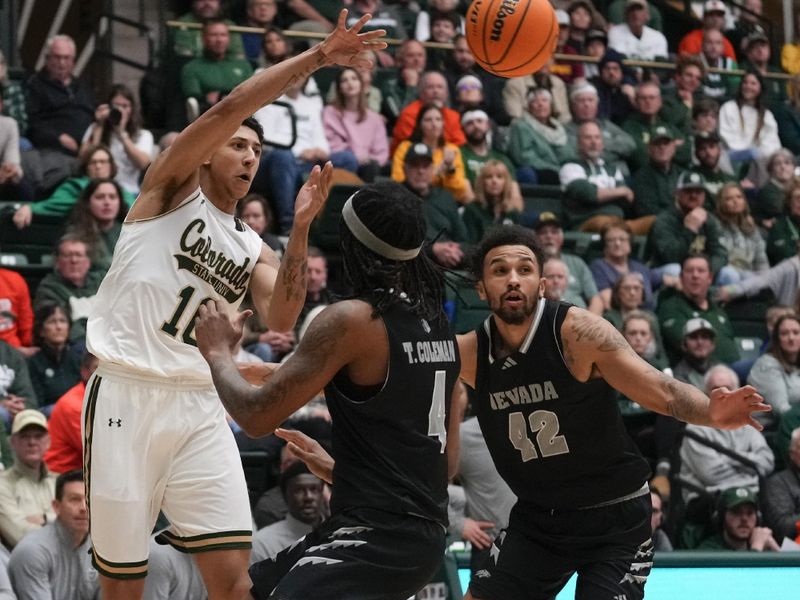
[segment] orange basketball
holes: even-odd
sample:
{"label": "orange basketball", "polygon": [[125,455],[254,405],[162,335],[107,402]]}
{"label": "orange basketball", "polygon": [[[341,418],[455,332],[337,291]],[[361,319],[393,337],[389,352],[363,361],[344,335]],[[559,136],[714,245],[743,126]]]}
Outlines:
{"label": "orange basketball", "polygon": [[548,0],[474,0],[468,10],[466,18],[466,40],[478,64],[488,71],[503,77],[518,77],[533,73],[545,65],[554,52],[558,39],[559,27],[555,12]]}

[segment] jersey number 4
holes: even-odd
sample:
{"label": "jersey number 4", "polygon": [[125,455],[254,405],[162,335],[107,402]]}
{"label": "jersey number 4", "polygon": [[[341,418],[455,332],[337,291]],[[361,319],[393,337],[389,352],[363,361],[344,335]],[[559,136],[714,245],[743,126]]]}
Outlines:
{"label": "jersey number 4", "polygon": [[444,453],[446,448],[447,434],[445,419],[446,419],[445,393],[446,383],[446,371],[438,369],[435,373],[435,378],[430,410],[429,411],[428,436],[437,437],[441,447],[440,453]]}
{"label": "jersey number 4", "polygon": [[[193,286],[186,286],[178,293],[179,302],[170,319],[162,324],[161,330],[176,339],[180,331],[179,324],[196,290]],[[196,319],[199,313],[199,307],[209,301],[212,298],[204,298],[197,306],[188,322],[183,327],[181,338],[184,343],[197,347],[197,342],[193,335]]]}
{"label": "jersey number 4", "polygon": [[[531,432],[536,433],[536,443],[543,458],[569,453],[569,447],[564,436],[558,434],[560,428],[558,418],[554,412],[542,410],[537,410],[530,414],[528,420]],[[509,424],[508,435],[513,447],[520,451],[523,462],[538,458],[539,454],[536,449],[528,434],[528,428],[523,413],[519,412],[509,413]]]}

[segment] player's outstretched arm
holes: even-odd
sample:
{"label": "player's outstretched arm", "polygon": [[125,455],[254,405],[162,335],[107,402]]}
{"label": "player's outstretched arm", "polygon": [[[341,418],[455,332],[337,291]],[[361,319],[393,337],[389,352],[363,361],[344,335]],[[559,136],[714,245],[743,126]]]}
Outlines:
{"label": "player's outstretched arm", "polygon": [[199,167],[236,132],[242,121],[278,97],[295,81],[306,78],[321,67],[337,64],[345,66],[371,66],[371,61],[360,54],[366,50],[378,51],[386,47],[386,43],[379,40],[386,32],[382,30],[359,33],[371,16],[365,15],[349,29],[345,27],[347,11],[342,10],[335,30],[322,42],[303,53],[272,66],[241,83],[227,96],[184,129],[170,148],[151,165],[143,182],[139,199],[131,211],[133,220],[159,215],[172,207],[168,204],[181,188],[186,188],[187,193],[196,187]]}
{"label": "player's outstretched arm", "polygon": [[292,329],[303,307],[306,297],[306,283],[307,255],[309,232],[311,224],[324,205],[330,190],[334,166],[329,162],[322,168],[315,166],[312,170],[310,176],[298,193],[295,203],[295,215],[293,228],[286,247],[283,258],[279,263],[271,249],[264,245],[261,256],[254,270],[251,280],[251,290],[256,310],[270,329],[277,331],[288,331]]}
{"label": "player's outstretched arm", "polygon": [[753,417],[753,413],[772,410],[752,386],[745,386],[732,391],[722,387],[713,391],[710,398],[693,386],[681,382],[657,370],[636,354],[621,334],[607,321],[587,311],[573,307],[569,311],[561,329],[565,361],[575,377],[582,381],[599,376],[603,378],[613,387],[645,408],[670,416],[685,422],[724,429],[736,429],[749,424],[760,431],[762,427]]}
{"label": "player's outstretched arm", "polygon": [[252,437],[260,437],[272,432],[292,414],[319,393],[338,371],[350,362],[361,345],[356,338],[360,337],[364,325],[357,317],[363,313],[369,315],[369,311],[356,308],[352,302],[340,302],[326,308],[312,323],[292,357],[260,387],[254,387],[244,380],[233,360],[232,349],[241,336],[241,315],[233,324],[224,312],[217,309],[216,301],[210,301],[200,308],[195,331],[199,349],[210,366],[217,392],[227,412]]}

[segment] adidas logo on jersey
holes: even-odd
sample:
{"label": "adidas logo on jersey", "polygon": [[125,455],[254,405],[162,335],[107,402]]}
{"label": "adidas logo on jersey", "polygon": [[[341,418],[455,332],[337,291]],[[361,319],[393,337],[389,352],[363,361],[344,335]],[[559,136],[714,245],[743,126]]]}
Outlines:
{"label": "adidas logo on jersey", "polygon": [[502,370],[504,370],[508,369],[517,365],[517,362],[512,359],[511,357],[507,357],[501,369]]}

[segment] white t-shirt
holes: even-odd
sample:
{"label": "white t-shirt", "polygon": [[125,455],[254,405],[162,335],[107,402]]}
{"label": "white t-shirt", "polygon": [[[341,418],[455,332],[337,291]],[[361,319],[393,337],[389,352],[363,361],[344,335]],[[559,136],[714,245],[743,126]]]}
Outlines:
{"label": "white t-shirt", "polygon": [[[127,191],[137,196],[140,189],[140,180],[141,172],[128,157],[121,139],[116,135],[112,134],[110,142],[110,150],[116,164],[118,172],[115,180]],[[152,133],[145,129],[140,129],[134,143],[137,148],[153,158],[155,146]],[[84,134],[82,142],[86,142],[90,138],[95,127],[93,122]]]}
{"label": "white t-shirt", "polygon": [[666,37],[661,33],[645,25],[641,37],[637,38],[630,30],[627,24],[622,23],[611,27],[608,33],[608,46],[632,59],[652,60],[658,57],[667,58],[669,54]]}
{"label": "white t-shirt", "polygon": [[[311,148],[319,148],[329,153],[330,148],[323,128],[321,99],[317,96],[308,96],[301,93],[295,100],[284,94],[276,100],[290,105],[294,111],[296,118],[296,140],[290,150],[296,158],[304,151]],[[272,140],[285,144],[291,140],[291,122],[284,107],[271,104],[260,108],[254,115],[265,131],[265,142]]]}

